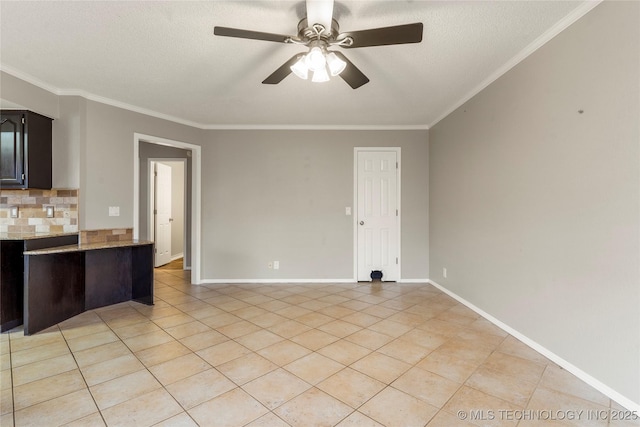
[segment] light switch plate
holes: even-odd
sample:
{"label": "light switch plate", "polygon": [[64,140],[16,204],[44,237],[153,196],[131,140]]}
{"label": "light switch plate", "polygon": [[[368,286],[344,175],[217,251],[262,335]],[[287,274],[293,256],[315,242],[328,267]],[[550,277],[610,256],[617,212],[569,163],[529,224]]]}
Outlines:
{"label": "light switch plate", "polygon": [[120,216],[120,211],[119,206],[110,206],[109,209],[109,216]]}
{"label": "light switch plate", "polygon": [[54,206],[46,206],[46,217],[49,218],[54,218],[55,214],[55,210]]}
{"label": "light switch plate", "polygon": [[345,210],[345,215],[350,216],[352,214],[351,211],[351,207],[346,207]]}
{"label": "light switch plate", "polygon": [[18,218],[19,214],[19,209],[17,206],[14,206],[10,207],[10,217],[13,218]]}

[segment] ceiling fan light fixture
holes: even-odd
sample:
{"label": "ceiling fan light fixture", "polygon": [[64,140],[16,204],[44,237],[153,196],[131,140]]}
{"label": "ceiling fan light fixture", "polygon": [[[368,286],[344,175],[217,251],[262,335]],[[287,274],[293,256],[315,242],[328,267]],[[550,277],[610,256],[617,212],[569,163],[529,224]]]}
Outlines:
{"label": "ceiling fan light fixture", "polygon": [[326,69],[326,67],[323,67],[313,72],[312,82],[320,83],[329,81],[330,79],[329,75]]}
{"label": "ceiling fan light fixture", "polygon": [[346,67],[346,62],[339,58],[334,52],[329,52],[326,57],[326,61],[330,71],[331,76],[338,76]]}
{"label": "ceiling fan light fixture", "polygon": [[324,69],[326,65],[326,60],[324,52],[321,48],[316,46],[316,47],[311,48],[309,52],[306,56],[306,64],[309,69],[315,72],[321,69]]}
{"label": "ceiling fan light fixture", "polygon": [[300,58],[295,64],[290,67],[291,71],[297,76],[300,78],[305,80],[308,79],[308,73],[309,69],[306,62],[306,55],[304,55],[300,57]]}

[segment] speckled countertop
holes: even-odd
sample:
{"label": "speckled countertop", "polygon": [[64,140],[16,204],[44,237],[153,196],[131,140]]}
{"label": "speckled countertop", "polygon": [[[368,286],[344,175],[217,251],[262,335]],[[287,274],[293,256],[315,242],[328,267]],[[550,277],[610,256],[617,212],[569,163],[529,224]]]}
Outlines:
{"label": "speckled countertop", "polygon": [[34,232],[22,233],[4,232],[0,232],[0,240],[28,240],[45,238],[65,236],[78,235],[78,232],[66,232],[54,233],[48,232],[44,233]]}
{"label": "speckled countertop", "polygon": [[98,243],[89,243],[73,245],[60,246],[28,251],[24,252],[25,255],[42,255],[62,253],[86,251],[104,249],[138,246],[153,244],[153,241],[137,240],[130,240],[128,241],[118,241]]}

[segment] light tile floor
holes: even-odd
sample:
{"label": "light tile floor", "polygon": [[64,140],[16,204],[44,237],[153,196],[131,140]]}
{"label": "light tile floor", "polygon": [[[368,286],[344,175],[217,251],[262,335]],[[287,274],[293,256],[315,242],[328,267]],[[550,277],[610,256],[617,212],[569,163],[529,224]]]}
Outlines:
{"label": "light tile floor", "polygon": [[290,284],[190,285],[188,273],[180,270],[156,270],[155,306],[128,302],[87,312],[28,338],[19,329],[0,335],[1,361],[1,426],[155,426],[419,426],[640,425],[640,421],[609,423],[608,415],[623,408],[429,284]]}

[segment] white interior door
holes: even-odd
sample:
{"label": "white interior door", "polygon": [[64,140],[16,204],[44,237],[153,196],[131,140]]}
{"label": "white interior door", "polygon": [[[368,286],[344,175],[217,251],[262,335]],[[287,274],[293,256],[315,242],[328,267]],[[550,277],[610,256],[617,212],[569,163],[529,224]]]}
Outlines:
{"label": "white interior door", "polygon": [[155,268],[171,262],[171,208],[172,204],[171,189],[171,167],[160,163],[155,163],[155,209],[155,234]]}
{"label": "white interior door", "polygon": [[357,160],[357,277],[358,281],[366,281],[371,280],[370,273],[374,270],[381,270],[383,275],[382,281],[395,281],[399,279],[398,250],[399,215],[398,208],[398,157],[396,151],[357,151]]}

